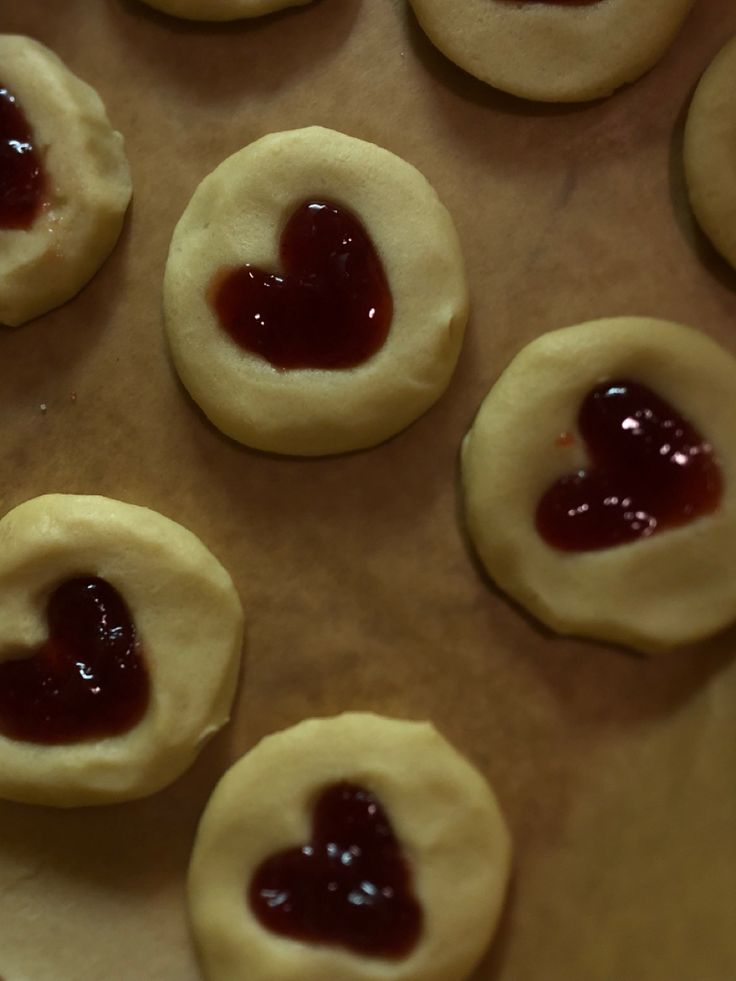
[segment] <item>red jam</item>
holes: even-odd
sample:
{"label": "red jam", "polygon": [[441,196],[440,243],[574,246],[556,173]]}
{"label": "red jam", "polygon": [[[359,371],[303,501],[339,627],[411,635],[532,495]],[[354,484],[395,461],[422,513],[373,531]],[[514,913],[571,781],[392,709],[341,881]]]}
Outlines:
{"label": "red jam", "polygon": [[721,500],[722,476],[710,444],[664,400],[642,385],[622,379],[597,385],[584,400],[578,418],[579,433],[586,444],[591,464],[587,469],[563,476],[545,492],[536,511],[537,530],[547,543],[564,551],[586,551],[610,547],[640,539],[666,529],[680,526],[716,510]]}
{"label": "red jam", "polygon": [[65,581],[52,592],[47,601],[48,638],[32,655],[0,662],[0,732],[7,737],[43,744],[69,743],[118,735],[131,729],[141,718],[148,704],[149,680],[131,615],[119,593],[102,578],[84,577]]}
{"label": "red jam", "polygon": [[44,205],[45,177],[39,155],[33,144],[33,132],[15,97],[0,84],[0,229],[24,230],[30,228]]}
{"label": "red jam", "polygon": [[220,271],[214,282],[209,296],[222,327],[239,345],[281,369],[346,369],[363,363],[380,349],[388,334],[394,306],[383,267],[368,234],[354,215],[332,203],[308,201],[297,207],[285,226],[280,240],[280,256],[283,273],[267,272],[250,265]]}
{"label": "red jam", "polygon": [[422,925],[422,911],[411,890],[410,872],[387,816],[374,795],[364,788],[344,782],[329,787],[319,796],[314,810],[312,839],[308,844],[285,851],[268,858],[256,871],[249,890],[251,908],[260,922],[271,931],[300,941],[340,946],[360,955],[398,959],[409,954],[418,940]]}

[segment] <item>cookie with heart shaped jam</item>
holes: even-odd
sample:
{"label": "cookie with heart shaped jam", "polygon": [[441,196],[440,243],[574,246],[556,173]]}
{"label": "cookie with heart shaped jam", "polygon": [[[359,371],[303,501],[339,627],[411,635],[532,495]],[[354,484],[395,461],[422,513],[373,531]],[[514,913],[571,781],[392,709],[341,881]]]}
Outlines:
{"label": "cookie with heart shaped jam", "polygon": [[396,721],[368,713],[347,713],[334,718],[309,720],[264,739],[225,774],[210,799],[198,830],[189,872],[189,901],[192,927],[206,981],[375,981],[464,981],[491,940],[503,903],[510,862],[510,837],[488,782],[427,723]]}
{"label": "cookie with heart shaped jam", "polygon": [[0,798],[65,807],[107,803],[147,796],[174,780],[192,763],[203,744],[227,721],[237,678],[242,640],[242,610],[233,583],[224,568],[192,533],[154,511],[100,497],[49,495],[22,503],[0,520]]}
{"label": "cookie with heart shaped jam", "polygon": [[121,135],[112,128],[100,98],[92,88],[74,75],[53,52],[29,37],[0,35],[0,324],[16,326],[55,307],[73,297],[97,271],[116,244],[131,195],[131,182]]}
{"label": "cookie with heart shaped jam", "polygon": [[732,38],[719,53],[705,72],[694,94],[688,115],[684,137],[684,160],[690,201],[699,224],[714,246],[729,263],[736,269],[736,116],[731,97],[736,81],[736,38]]}
{"label": "cookie with heart shaped jam", "polygon": [[227,159],[200,184],[173,234],[164,283],[164,311],[172,357],[184,384],[211,421],[226,434],[256,449],[295,455],[333,454],[373,446],[405,428],[437,400],[448,384],[459,353],[467,317],[467,286],[458,239],[450,216],[426,180],[414,167],[384,149],[330,130],[315,127],[266,136]]}
{"label": "cookie with heart shaped jam", "polygon": [[483,564],[499,587],[557,632],[618,642],[645,651],[675,647],[709,636],[736,620],[736,454],[734,450],[734,394],[736,390],[736,359],[714,341],[691,328],[652,319],[631,317],[597,321],[547,333],[524,348],[499,378],[485,400],[463,445],[462,467],[468,528]]}
{"label": "cookie with heart shaped jam", "polygon": [[143,0],[147,5],[167,14],[190,20],[216,22],[256,17],[268,14],[291,7],[303,6],[312,0]]}
{"label": "cookie with heart shaped jam", "polygon": [[494,87],[526,99],[547,102],[580,102],[608,96],[625,83],[635,81],[660,59],[676,35],[695,0],[560,0],[464,0],[454,3],[449,0],[410,0],[421,27],[440,51],[466,71]]}

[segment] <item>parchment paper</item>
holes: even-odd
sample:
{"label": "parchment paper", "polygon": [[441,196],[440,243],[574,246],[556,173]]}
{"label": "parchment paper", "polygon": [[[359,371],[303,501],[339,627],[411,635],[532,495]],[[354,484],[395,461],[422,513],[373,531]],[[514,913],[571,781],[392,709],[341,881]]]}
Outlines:
{"label": "parchment paper", "polygon": [[[100,91],[115,125],[126,135],[136,197],[119,248],[76,300],[24,328],[0,332],[2,511],[44,491],[99,493],[158,509],[197,532],[234,575],[248,615],[248,647],[233,722],[172,788],[138,804],[71,812],[0,804],[0,975],[7,981],[195,981],[198,975],[185,924],[184,877],[196,822],[223,768],[265,734],[306,717],[359,707],[405,718],[429,718],[492,779],[514,834],[515,878],[501,930],[475,981],[734,981],[736,977],[736,698],[735,630],[697,648],[646,660],[605,646],[559,639],[542,631],[489,585],[475,563],[462,531],[457,488],[458,446],[485,392],[516,350],[543,331],[607,314],[653,314],[698,326],[736,351],[736,278],[693,227],[686,204],[680,158],[683,113],[699,74],[736,27],[732,0],[700,0],[673,49],[647,77],[603,103],[566,109],[522,103],[477,83],[436,53],[400,0],[325,0],[250,24],[221,27],[191,25],[155,14],[135,0],[1,0],[0,30],[35,35]],[[447,396],[411,429],[376,450],[317,462],[273,458],[239,447],[210,427],[180,387],[167,359],[160,316],[161,277],[171,231],[199,180],[227,155],[268,131],[321,123],[389,147],[425,172],[456,219],[466,253],[474,310],[461,362]]]}

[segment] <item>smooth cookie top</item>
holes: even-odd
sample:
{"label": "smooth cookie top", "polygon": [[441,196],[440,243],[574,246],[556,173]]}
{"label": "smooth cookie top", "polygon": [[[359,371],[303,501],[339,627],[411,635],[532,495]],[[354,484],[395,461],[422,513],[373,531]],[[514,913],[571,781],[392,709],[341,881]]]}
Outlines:
{"label": "smooth cookie top", "polygon": [[736,38],[728,42],[715,58],[702,77],[691,102],[684,135],[684,159],[690,200],[698,222],[715,247],[732,266],[736,267],[736,138],[736,112],[733,105],[732,94],[736,85]]}
{"label": "smooth cookie top", "polygon": [[488,84],[522,98],[547,102],[579,102],[608,96],[623,84],[636,80],[659,60],[677,33],[695,0],[593,0],[570,3],[556,0],[410,0],[418,21],[432,42],[457,65]]}

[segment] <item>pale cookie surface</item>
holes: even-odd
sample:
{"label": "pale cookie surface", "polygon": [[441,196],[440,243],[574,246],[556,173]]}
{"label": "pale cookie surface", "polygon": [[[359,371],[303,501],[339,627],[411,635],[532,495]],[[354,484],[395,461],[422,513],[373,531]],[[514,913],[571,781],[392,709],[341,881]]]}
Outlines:
{"label": "pale cookie surface", "polygon": [[74,75],[54,53],[36,41],[22,36],[0,35],[0,86],[7,88],[17,100],[33,132],[34,144],[42,159],[46,180],[44,206],[29,230],[0,229],[0,324],[16,326],[69,300],[90,280],[116,244],[131,195],[131,181],[121,135],[112,129],[97,92]]}
{"label": "pale cookie surface", "polygon": [[722,49],[704,74],[692,99],[685,130],[684,143],[684,158],[689,195],[693,210],[701,227],[716,248],[732,266],[736,267],[736,112],[732,97],[736,83],[736,37]]}
{"label": "pale cookie surface", "polygon": [[150,795],[179,776],[193,761],[204,742],[227,722],[238,673],[242,640],[242,609],[230,576],[196,536],[179,525],[148,509],[94,496],[48,495],[21,504],[0,520],[0,661],[18,657],[20,651],[36,649],[47,638],[46,604],[49,594],[62,582],[85,574],[103,578],[121,594],[133,617],[150,683],[148,704],[140,721],[127,732],[107,738],[53,745],[25,742],[0,735],[0,796],[23,802],[68,806],[108,803]]}
{"label": "pale cookie surface", "polygon": [[519,0],[410,0],[418,21],[430,39],[452,61],[484,82],[522,98],[548,102],[578,102],[606,96],[622,85],[637,79],[659,60],[677,33],[695,0],[603,0],[585,5]]}
{"label": "pale cookie surface", "polygon": [[[458,239],[450,216],[427,181],[414,167],[384,149],[330,130],[314,127],[266,136],[227,159],[201,183],[178,224],[171,243],[164,284],[164,312],[173,361],[187,389],[213,423],[232,438],[258,449],[294,455],[333,454],[375,445],[405,428],[439,398],[450,380],[460,350],[467,316],[467,285]],[[296,207],[308,200],[327,200],[349,210],[364,225],[383,266],[393,300],[393,314],[386,342],[367,360],[351,369],[276,369],[262,357],[244,350],[223,330],[207,297],[212,281],[220,269],[249,264],[268,270],[278,271],[280,233]]]}
{"label": "pale cookie surface", "polygon": [[185,19],[204,21],[226,21],[260,16],[288,8],[307,4],[313,0],[142,0],[149,6],[165,13]]}
{"label": "pale cookie surface", "polygon": [[[334,718],[308,721],[264,739],[229,770],[218,785],[203,815],[193,852],[189,880],[190,918],[207,981],[459,981],[467,977],[491,938],[502,904],[509,871],[510,839],[497,804],[485,779],[428,724],[396,721],[365,713],[348,713]],[[248,885],[257,867],[274,853],[305,843],[311,834],[313,801],[325,787],[343,781],[356,782],[374,793],[388,816],[412,873],[413,891],[422,908],[424,921],[417,944],[405,958],[396,960],[355,954],[341,947],[295,941],[265,929],[254,916],[247,899]]]}
{"label": "pale cookie surface", "polygon": [[[736,618],[736,360],[715,342],[692,328],[646,318],[613,318],[547,333],[523,349],[499,378],[484,401],[463,446],[462,471],[469,531],[482,561],[496,584],[556,632],[619,642],[644,651],[675,647],[711,635]],[[556,480],[585,467],[589,461],[577,422],[582,401],[599,382],[622,378],[645,385],[676,409],[711,445],[722,474],[723,491],[718,509],[684,524],[626,544],[585,552],[562,551],[547,544],[534,526],[540,497]],[[559,441],[561,433],[573,437]]]}

